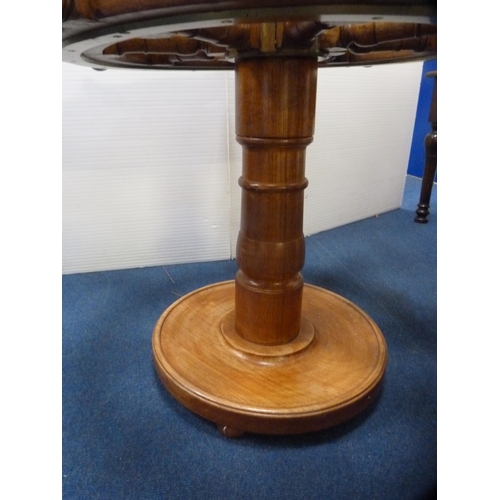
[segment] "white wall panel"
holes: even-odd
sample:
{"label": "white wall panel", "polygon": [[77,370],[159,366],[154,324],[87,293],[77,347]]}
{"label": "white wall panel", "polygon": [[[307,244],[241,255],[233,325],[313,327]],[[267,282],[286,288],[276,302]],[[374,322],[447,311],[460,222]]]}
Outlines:
{"label": "white wall panel", "polygon": [[116,70],[100,72],[63,63],[63,272],[68,273],[126,268],[182,262],[225,259],[229,257],[229,194],[227,170],[227,123],[225,74],[220,72],[167,72]]}
{"label": "white wall panel", "polygon": [[401,64],[319,70],[315,141],[307,149],[307,176],[310,184],[306,191],[304,230],[306,235],[315,233],[398,208],[401,204],[408,163],[419,92],[422,67],[421,61]]}
{"label": "white wall panel", "polygon": [[[99,72],[63,63],[63,272],[68,273],[233,258],[240,219],[240,189],[237,182],[241,169],[241,148],[234,139],[234,72],[177,72],[114,70]],[[315,141],[307,150],[307,176],[310,182],[306,191],[304,233],[308,235],[397,208],[401,203],[417,105],[422,62],[381,66],[319,70]]]}

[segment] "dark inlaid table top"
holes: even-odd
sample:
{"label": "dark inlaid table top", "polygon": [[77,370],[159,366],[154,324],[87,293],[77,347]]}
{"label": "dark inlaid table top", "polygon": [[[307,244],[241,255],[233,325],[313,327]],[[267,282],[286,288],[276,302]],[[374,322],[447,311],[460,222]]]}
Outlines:
{"label": "dark inlaid table top", "polygon": [[147,69],[232,69],[237,54],[317,54],[319,66],[373,65],[381,63],[428,59],[437,53],[436,1],[390,0],[352,0],[345,2],[326,0],[234,0],[225,1],[187,0],[62,0],[62,41],[64,61],[101,69],[112,67]]}

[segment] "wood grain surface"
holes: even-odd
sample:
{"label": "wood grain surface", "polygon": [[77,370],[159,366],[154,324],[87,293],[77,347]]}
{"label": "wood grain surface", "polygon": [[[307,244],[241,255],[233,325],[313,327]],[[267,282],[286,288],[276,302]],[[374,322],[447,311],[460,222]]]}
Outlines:
{"label": "wood grain surface", "polygon": [[220,430],[229,438],[248,432],[285,434],[318,430],[342,422],[366,408],[380,390],[387,361],[387,349],[381,332],[366,314],[350,302],[326,290],[304,285],[300,271],[304,263],[305,247],[302,229],[305,177],[305,152],[313,137],[316,102],[317,67],[364,65],[426,59],[437,55],[436,2],[424,0],[354,0],[348,4],[330,0],[234,0],[207,2],[200,0],[63,0],[63,61],[99,68],[159,69],[236,69],[236,135],[243,149],[241,224],[237,247],[238,272],[234,281],[213,285],[191,293],[167,309],[158,322],[152,336],[155,367],[164,385],[180,402],[198,414],[217,423]]}
{"label": "wood grain surface", "polygon": [[375,324],[353,304],[325,290],[304,286],[301,270],[304,264],[305,244],[302,230],[305,178],[305,149],[313,140],[316,99],[317,59],[308,53],[277,55],[240,55],[236,61],[236,136],[243,149],[241,222],[237,248],[238,271],[234,282],[215,285],[192,293],[169,308],[159,321],[154,332],[153,346],[156,369],[165,387],[183,404],[196,413],[216,423],[225,436],[236,436],[244,432],[274,433],[278,434],[308,432],[337,424],[363,410],[373,399],[379,390],[387,360],[385,341]]}
{"label": "wood grain surface", "polygon": [[181,299],[164,312],[154,330],[153,347],[156,369],[162,381],[174,397],[197,414],[231,430],[278,434],[310,432],[338,424],[361,411],[373,401],[380,388],[387,361],[387,351],[384,339],[374,322],[362,311],[344,298],[323,289],[308,285],[304,287],[303,315],[314,325],[314,339],[306,348],[294,353],[284,355],[279,346],[257,355],[235,348],[227,342],[221,331],[221,325],[225,317],[233,312],[234,304],[234,282],[224,282],[198,290]]}
{"label": "wood grain surface", "polygon": [[316,56],[321,66],[336,66],[384,63],[435,57],[437,50],[436,1],[392,0],[352,1],[347,4],[330,0],[235,0],[210,2],[186,0],[150,0],[139,2],[131,0],[62,0],[62,24],[63,60],[100,69],[111,67],[154,69],[232,69],[237,55],[250,52],[267,54],[286,51],[305,51]]}
{"label": "wood grain surface", "polygon": [[270,345],[286,344],[297,336],[300,328],[303,279],[300,273],[304,263],[305,247],[302,228],[304,193],[307,183],[305,176],[305,148],[313,140],[317,71],[316,59],[309,57],[277,57],[255,58],[240,58],[236,64],[236,128],[237,140],[243,148],[241,219],[237,248],[237,260],[240,270],[236,277],[236,330],[243,339],[259,344]]}

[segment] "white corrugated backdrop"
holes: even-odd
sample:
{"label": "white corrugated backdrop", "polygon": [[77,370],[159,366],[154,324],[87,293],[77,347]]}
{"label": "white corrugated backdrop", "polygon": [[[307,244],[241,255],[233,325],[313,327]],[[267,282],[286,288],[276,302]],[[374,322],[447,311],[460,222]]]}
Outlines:
{"label": "white corrugated backdrop", "polygon": [[[62,184],[63,274],[201,261],[221,260],[234,257],[240,214],[240,189],[236,181],[240,175],[241,150],[234,138],[234,73],[222,71],[150,71],[110,70],[102,72],[63,63],[62,128],[63,167]],[[304,233],[308,235],[398,208],[401,204],[417,105],[422,68],[421,62],[380,66],[326,69],[319,70],[315,140],[307,150],[307,175],[310,184],[306,191]]]}

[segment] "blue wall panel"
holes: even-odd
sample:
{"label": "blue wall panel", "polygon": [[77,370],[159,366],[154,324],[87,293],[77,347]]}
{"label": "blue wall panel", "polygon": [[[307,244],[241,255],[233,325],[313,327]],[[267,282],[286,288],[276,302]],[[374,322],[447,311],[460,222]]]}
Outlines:
{"label": "blue wall panel", "polygon": [[429,111],[431,103],[434,79],[424,77],[427,72],[437,70],[437,60],[433,60],[425,61],[423,65],[422,78],[413,136],[408,167],[408,174],[417,177],[422,178],[424,169],[425,159],[424,138],[431,129],[428,119]]}

